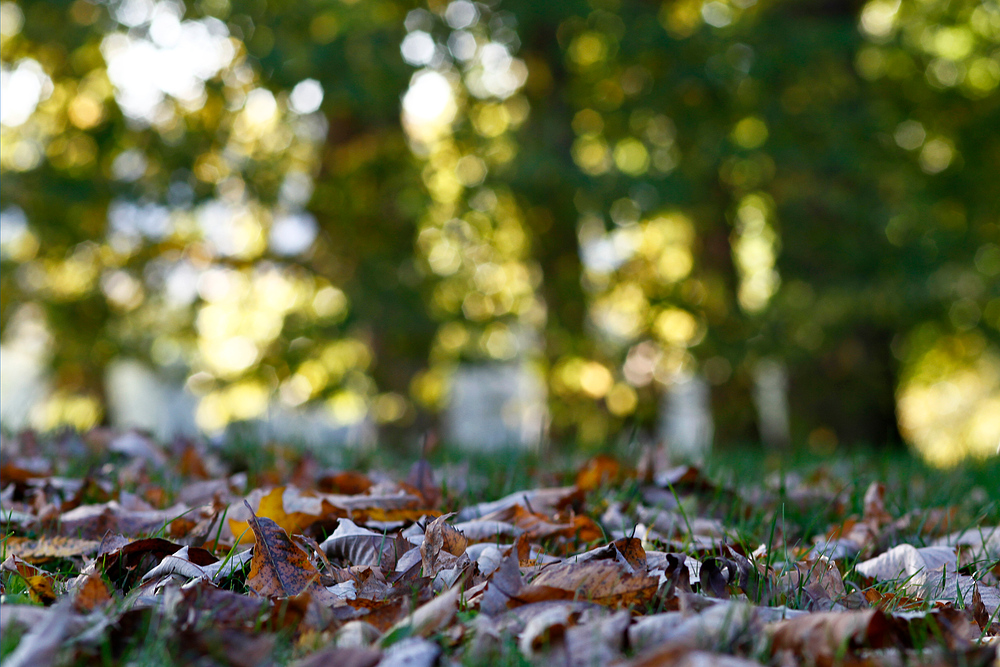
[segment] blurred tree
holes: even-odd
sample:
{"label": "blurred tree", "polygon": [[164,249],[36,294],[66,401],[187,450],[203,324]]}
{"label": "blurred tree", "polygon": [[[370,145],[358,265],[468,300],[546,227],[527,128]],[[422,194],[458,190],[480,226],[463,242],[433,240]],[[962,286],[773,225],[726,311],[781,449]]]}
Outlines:
{"label": "blurred tree", "polygon": [[[412,246],[406,220],[420,208],[419,182],[398,127],[398,94],[408,78],[397,53],[403,11],[395,1],[336,6],[326,13],[257,3],[204,2],[189,6],[169,1],[124,0],[101,4],[80,0],[58,5],[46,2],[3,3],[4,100],[2,182],[5,221],[3,325],[16,316],[42,316],[52,332],[57,395],[41,425],[68,421],[82,427],[100,418],[104,369],[118,355],[138,356],[166,369],[176,367],[200,396],[199,423],[209,429],[262,414],[275,391],[290,408],[324,396],[337,419],[348,423],[364,417],[377,390],[371,378],[373,353],[386,337],[407,342],[412,359],[426,354],[419,335],[422,312],[413,286],[394,278]],[[88,409],[68,416],[60,406],[71,396],[83,397]],[[398,419],[407,407],[396,393],[382,406]],[[406,387],[395,369],[382,369],[384,387]],[[386,293],[401,307],[378,309]],[[409,303],[405,336],[396,332]],[[349,307],[360,294],[361,313]]]}
{"label": "blurred tree", "polygon": [[0,2],[0,57],[2,61],[0,318],[5,344],[47,325],[56,393],[34,418],[40,426],[101,420],[105,369],[117,357],[138,357],[183,380],[200,396],[199,424],[211,430],[270,408],[321,404],[344,424],[364,419],[406,427],[421,410],[441,408],[451,373],[460,361],[528,360],[547,375],[554,436],[600,442],[626,421],[654,422],[662,389],[684,374],[699,372],[714,385],[723,440],[756,437],[750,398],[756,369],[781,364],[790,372],[793,438],[824,452],[841,440],[893,441],[897,430],[942,461],[999,437],[1000,193],[994,182],[1000,167],[1000,9],[995,0],[862,1],[671,0],[661,3],[571,0],[559,3],[378,0],[282,3],[253,0],[77,0],[61,2]]}

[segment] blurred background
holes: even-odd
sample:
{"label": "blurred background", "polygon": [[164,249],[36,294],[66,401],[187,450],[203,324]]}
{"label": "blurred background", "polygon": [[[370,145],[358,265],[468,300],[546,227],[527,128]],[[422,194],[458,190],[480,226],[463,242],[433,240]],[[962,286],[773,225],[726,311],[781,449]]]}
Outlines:
{"label": "blurred background", "polygon": [[483,447],[548,441],[588,446],[638,436],[697,452],[715,443],[752,443],[831,454],[848,445],[911,446],[937,465],[994,453],[1000,440],[1000,3],[996,0],[559,0],[429,0],[4,0],[0,5],[0,310],[3,425],[8,429],[132,425],[163,436],[218,433],[235,422],[258,421],[277,436],[350,443],[403,442],[432,427],[451,440]]}

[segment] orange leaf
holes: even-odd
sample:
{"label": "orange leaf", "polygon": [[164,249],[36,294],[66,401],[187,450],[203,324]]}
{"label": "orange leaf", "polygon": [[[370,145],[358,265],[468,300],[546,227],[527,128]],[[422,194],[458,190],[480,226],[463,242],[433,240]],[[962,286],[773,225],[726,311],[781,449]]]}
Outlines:
{"label": "orange leaf", "polygon": [[642,546],[641,540],[637,538],[622,538],[617,540],[613,543],[629,565],[637,570],[645,570],[647,567],[647,558],[645,550]]}
{"label": "orange leaf", "polygon": [[609,456],[605,455],[599,455],[590,459],[578,472],[575,482],[577,487],[584,491],[592,491],[618,478],[621,473],[621,468],[618,462]]}
{"label": "orange leaf", "polygon": [[97,608],[104,607],[112,598],[106,584],[98,572],[93,571],[74,589],[72,596],[73,607],[79,612],[88,613]]}
{"label": "orange leaf", "polygon": [[317,481],[317,486],[322,492],[353,495],[365,493],[373,484],[371,480],[365,475],[355,472],[345,471],[326,474],[320,477]]}

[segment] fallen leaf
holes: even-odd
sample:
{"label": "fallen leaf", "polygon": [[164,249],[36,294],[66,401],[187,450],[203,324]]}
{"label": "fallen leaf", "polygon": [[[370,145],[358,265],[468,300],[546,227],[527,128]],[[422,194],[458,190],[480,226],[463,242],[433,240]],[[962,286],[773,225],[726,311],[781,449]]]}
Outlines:
{"label": "fallen leaf", "polygon": [[435,577],[443,568],[455,567],[457,557],[465,553],[468,542],[464,535],[446,522],[454,513],[435,518],[425,529],[424,539],[420,546],[421,557],[425,576]]}
{"label": "fallen leaf", "polygon": [[283,529],[270,519],[256,516],[251,508],[249,524],[255,535],[255,542],[247,584],[256,594],[265,597],[293,597],[307,590],[321,604],[332,605],[337,599],[319,583],[319,572],[302,550],[291,541]]}
{"label": "fallen leaf", "polygon": [[107,585],[98,572],[93,571],[86,575],[81,575],[72,587],[71,599],[73,608],[77,611],[85,614],[97,609],[106,607],[113,599]]}
{"label": "fallen leaf", "polygon": [[106,553],[99,555],[96,561],[101,570],[115,586],[125,593],[131,590],[139,581],[143,574],[157,565],[165,557],[181,549],[181,545],[159,538],[147,538],[133,541]]}
{"label": "fallen leaf", "polygon": [[73,617],[68,601],[51,607],[52,612],[47,618],[46,622],[35,625],[22,637],[15,650],[4,658],[3,667],[37,667],[41,665],[51,665],[56,663],[56,659],[65,637],[71,633]]}
{"label": "fallen leaf", "polygon": [[440,501],[442,496],[441,491],[434,480],[433,470],[426,459],[420,457],[411,467],[406,479],[406,484],[410,487],[418,492],[424,500],[427,507],[435,507]]}
{"label": "fallen leaf", "polygon": [[1000,633],[1000,624],[993,619],[989,611],[984,604],[978,585],[975,584],[970,607],[974,620],[982,632],[994,635]]}
{"label": "fallen leaf", "polygon": [[772,656],[782,651],[790,651],[799,660],[812,662],[833,660],[837,655],[851,654],[862,648],[881,648],[894,646],[898,640],[893,631],[893,624],[881,610],[871,610],[848,612],[815,612],[772,624],[768,628],[771,639]]}
{"label": "fallen leaf", "polygon": [[575,483],[577,487],[584,491],[593,491],[600,487],[620,478],[622,472],[620,464],[614,459],[606,455],[599,455],[588,460],[576,475]]}
{"label": "fallen leaf", "polygon": [[317,481],[318,490],[329,493],[355,495],[365,493],[373,486],[373,482],[365,475],[357,472],[347,471],[341,471],[322,474]]}
{"label": "fallen leaf", "polygon": [[506,611],[511,600],[516,600],[524,585],[519,565],[519,559],[516,549],[511,548],[501,561],[499,567],[492,573],[485,590],[479,603],[479,607],[482,612],[490,616],[496,616]]}
{"label": "fallen leaf", "polygon": [[649,603],[659,586],[659,579],[645,574],[631,574],[620,564],[607,560],[595,560],[578,564],[568,562],[556,564],[546,568],[536,578],[531,581],[532,585],[556,588],[575,593],[577,598],[615,607],[625,607]]}
{"label": "fallen leaf", "polygon": [[[323,499],[305,494],[292,486],[277,486],[261,496],[255,513],[258,517],[270,519],[289,534],[302,533],[305,528],[319,520],[325,513]],[[229,525],[233,535],[240,539],[240,543],[252,543],[256,532],[246,530],[250,522],[229,518]],[[334,510],[328,504],[329,510]]]}
{"label": "fallen leaf", "polygon": [[757,608],[744,601],[707,601],[709,605],[700,610],[678,611],[647,615],[636,619],[628,629],[628,643],[635,650],[653,649],[658,645],[676,648],[683,647],[687,650],[711,650],[718,647],[731,646],[740,638],[754,635],[760,632]]}
{"label": "fallen leaf", "polygon": [[867,489],[863,499],[863,521],[876,530],[883,525],[892,521],[892,517],[885,508],[885,496],[886,488],[884,484],[879,482],[872,482]]}
{"label": "fallen leaf", "polygon": [[218,560],[206,550],[185,546],[166,556],[154,567],[145,573],[142,577],[143,582],[170,574],[175,574],[192,579],[211,579],[210,570],[206,570],[205,566],[213,564]]}
{"label": "fallen leaf", "polygon": [[358,647],[342,647],[338,641],[338,646],[322,650],[300,660],[291,663],[290,667],[375,667],[380,661],[382,657],[382,652],[377,650]]}
{"label": "fallen leaf", "polygon": [[442,629],[451,623],[457,612],[461,592],[460,588],[456,586],[441,594],[418,608],[398,622],[383,635],[379,642],[379,646],[385,646],[387,641],[396,633],[404,629],[409,636],[427,637]]}
{"label": "fallen leaf", "polygon": [[262,612],[267,608],[268,602],[259,598],[250,597],[220,588],[203,580],[199,580],[182,587],[180,591],[180,599],[177,603],[177,617],[185,619],[185,623],[193,627],[203,627],[208,624],[217,629],[240,629],[248,626],[253,627],[261,620]]}
{"label": "fallen leaf", "polygon": [[378,667],[432,667],[438,663],[438,659],[442,652],[441,648],[436,642],[416,637],[408,637],[388,647],[384,652]]}
{"label": "fallen leaf", "polygon": [[457,515],[458,521],[465,521],[483,518],[521,504],[532,512],[543,514],[551,514],[568,506],[583,503],[583,494],[576,486],[553,488],[524,490],[515,492],[499,500],[482,503],[461,509]]}
{"label": "fallen leaf", "polygon": [[374,566],[391,573],[404,553],[414,548],[412,544],[398,535],[392,536],[372,531],[358,526],[350,519],[340,519],[334,532],[318,546],[329,558],[346,561],[349,565]]}

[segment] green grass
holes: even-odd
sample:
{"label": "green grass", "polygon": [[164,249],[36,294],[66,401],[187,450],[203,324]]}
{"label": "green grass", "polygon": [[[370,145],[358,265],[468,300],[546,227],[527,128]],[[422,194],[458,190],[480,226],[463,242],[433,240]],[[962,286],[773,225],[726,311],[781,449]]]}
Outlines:
{"label": "green grass", "polygon": [[[21,639],[25,633],[23,629],[11,623],[0,638],[0,663],[15,651]],[[18,602],[5,602],[5,604],[18,604]]]}
{"label": "green grass", "polygon": [[[711,490],[694,492],[683,486],[667,489],[666,505],[673,500],[689,534],[696,519],[711,517],[720,521],[734,541],[749,552],[763,544],[767,546],[766,566],[779,569],[796,559],[795,550],[812,546],[813,538],[850,517],[861,518],[866,490],[875,481],[885,484],[886,511],[895,519],[913,511],[912,523],[892,536],[893,544],[925,545],[933,541],[922,532],[930,508],[953,508],[954,516],[948,532],[1000,524],[1000,459],[969,463],[950,470],[932,469],[903,449],[847,449],[835,457],[819,457],[801,450],[778,456],[754,446],[740,448],[719,446],[702,467],[704,477],[714,485]],[[642,451],[633,438],[584,451],[550,445],[537,450],[510,448],[490,452],[441,444],[426,456],[437,479],[444,481],[444,511],[451,511],[521,490],[571,484],[582,465],[596,453],[610,454],[627,469],[637,465]],[[208,448],[231,472],[246,471],[249,489],[259,488],[266,480],[287,480],[297,465],[311,457],[323,469],[355,470],[402,480],[421,453],[418,445],[374,448],[330,448],[320,451],[301,443],[267,444],[248,430],[235,430],[224,440]],[[110,630],[100,644],[76,651],[78,665],[186,665],[191,661],[177,649],[178,632],[162,617],[137,630]],[[508,636],[474,656],[469,634],[456,646],[444,635],[438,638],[448,656],[465,665],[504,665],[515,667],[531,664],[520,652],[514,639]],[[99,455],[88,449],[81,463],[59,454],[58,442],[41,442],[62,475],[91,473],[97,480],[116,481],[116,471],[125,461],[118,455]],[[596,519],[612,503],[620,503],[631,517],[630,508],[643,501],[641,485],[633,478],[608,482],[586,495],[585,508]],[[855,559],[840,562],[847,588],[863,594],[867,585],[886,600],[885,609],[893,611],[908,597],[905,580],[869,584],[854,571]],[[140,493],[143,484],[161,486],[170,496],[186,482],[168,467],[162,471],[150,466],[145,481],[116,483],[116,488]],[[19,576],[4,572],[5,604],[31,603],[26,584]],[[284,633],[276,633],[272,661],[282,665],[303,654]],[[809,601],[801,586],[776,599],[759,601],[806,609]],[[247,567],[220,583],[222,587],[245,595]],[[53,561],[43,567],[64,580],[76,573],[76,563]],[[936,642],[937,626],[915,627],[913,641],[922,646]],[[10,631],[0,640],[0,658],[13,651],[21,635]],[[995,565],[981,556],[970,568],[981,572]],[[629,534],[635,525],[603,526],[599,528]],[[95,485],[86,497],[93,502],[105,502]],[[596,544],[572,544],[579,552],[609,540],[607,535]],[[0,540],[0,556],[6,557],[7,537]],[[802,494],[803,484],[818,489],[813,495]],[[125,601],[118,601],[114,616],[121,614]],[[836,495],[842,506],[830,501]]]}

